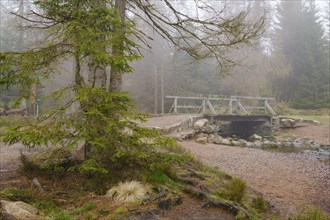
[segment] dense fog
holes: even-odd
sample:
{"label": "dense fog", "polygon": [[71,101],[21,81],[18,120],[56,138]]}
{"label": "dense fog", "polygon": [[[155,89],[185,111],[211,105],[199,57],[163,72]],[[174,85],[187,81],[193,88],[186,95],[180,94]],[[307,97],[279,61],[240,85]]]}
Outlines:
{"label": "dense fog", "polygon": [[[252,22],[258,21],[264,14],[267,18],[264,32],[259,40],[259,44],[252,47],[243,46],[238,48],[233,47],[224,52],[236,60],[238,64],[225,73],[213,56],[202,59],[196,59],[170,42],[162,36],[151,26],[146,24],[143,19],[127,11],[127,15],[146,36],[144,42],[139,39],[135,40],[140,45],[141,59],[130,63],[133,69],[131,73],[125,73],[123,79],[123,90],[128,92],[135,100],[139,111],[160,113],[163,99],[165,103],[165,111],[168,111],[169,100],[163,98],[167,95],[190,96],[207,96],[211,95],[224,96],[232,95],[274,97],[277,102],[283,102],[295,108],[312,108],[327,107],[329,102],[329,5],[327,1],[298,1],[210,1],[209,5],[216,11],[224,9],[223,16],[228,18],[242,11],[249,11],[248,19]],[[14,51],[21,51],[35,46],[42,39],[43,31],[34,29],[21,28],[29,22],[21,19],[17,15],[27,15],[36,7],[27,0],[1,0],[1,52]],[[38,95],[45,94],[73,83],[73,68],[72,60],[66,59],[56,68],[59,73],[38,85]],[[208,13],[196,10],[194,1],[172,1],[177,10],[188,14],[208,17]],[[17,96],[15,89],[9,89],[1,88],[1,98]],[[162,1],[153,1],[164,15],[172,9],[164,7]],[[86,63],[83,70],[88,68]],[[15,12],[17,16],[10,13]]]}

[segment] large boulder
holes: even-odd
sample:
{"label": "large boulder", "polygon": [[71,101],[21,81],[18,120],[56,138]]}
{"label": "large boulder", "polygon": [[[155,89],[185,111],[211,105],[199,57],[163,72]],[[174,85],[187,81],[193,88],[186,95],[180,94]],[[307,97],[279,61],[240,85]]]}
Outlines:
{"label": "large boulder", "polygon": [[11,201],[2,200],[0,201],[2,214],[4,218],[4,219],[13,220],[32,220],[30,219],[36,220],[43,219],[42,217],[37,214],[39,214],[38,210],[34,207],[24,202],[20,201],[13,202]]}
{"label": "large boulder", "polygon": [[71,164],[72,164],[75,159],[73,155],[69,150],[62,148],[50,148],[38,153],[37,153],[32,157],[31,162],[34,165],[42,169],[44,168],[47,169],[57,167],[65,167]]}
{"label": "large boulder", "polygon": [[209,124],[209,121],[206,119],[199,119],[201,120],[197,120],[194,124],[194,126],[193,124],[194,129],[201,129],[205,126]]}

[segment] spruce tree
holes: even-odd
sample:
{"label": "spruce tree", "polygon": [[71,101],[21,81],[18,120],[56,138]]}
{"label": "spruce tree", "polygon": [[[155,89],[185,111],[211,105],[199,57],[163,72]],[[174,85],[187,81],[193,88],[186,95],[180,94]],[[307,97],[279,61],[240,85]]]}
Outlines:
{"label": "spruce tree", "polygon": [[[224,69],[235,64],[232,60],[226,58],[226,52],[234,46],[255,44],[263,29],[264,20],[253,23],[247,21],[247,11],[228,18],[221,17],[219,13],[209,7],[205,8],[196,3],[200,10],[208,9],[213,12],[213,16],[204,18],[194,18],[179,11],[172,7],[174,3],[167,0],[160,2],[165,5],[172,14],[171,19],[160,12],[158,8],[148,1],[104,0],[42,0],[33,2],[38,10],[31,11],[31,17],[26,17],[15,14],[29,22],[28,27],[44,31],[44,37],[34,48],[21,52],[5,52],[0,54],[0,83],[5,86],[14,85],[18,86],[22,94],[26,94],[33,84],[39,84],[44,80],[50,79],[55,74],[71,74],[65,69],[57,68],[69,61],[73,63],[73,82],[68,86],[52,93],[50,97],[57,103],[38,119],[33,121],[28,126],[20,126],[12,130],[2,139],[10,145],[21,141],[26,147],[43,146],[59,146],[68,150],[84,144],[85,156],[83,163],[77,169],[93,173],[107,173],[114,170],[148,168],[156,161],[161,161],[166,153],[155,149],[161,146],[174,145],[172,139],[162,137],[158,131],[147,129],[138,125],[136,121],[144,121],[144,115],[135,113],[133,104],[126,93],[121,92],[122,73],[132,72],[130,62],[141,58],[139,42],[146,42],[143,31],[137,29],[133,20],[129,19],[125,12],[128,8],[138,10],[133,13],[149,25],[156,27],[158,33],[195,58],[215,58]],[[111,76],[107,77],[106,70],[107,66],[111,68]],[[141,11],[147,15],[147,20],[141,16]],[[198,33],[192,30],[199,25]]]}
{"label": "spruce tree", "polygon": [[329,96],[328,91],[329,85],[329,73],[328,44],[324,38],[324,32],[317,9],[313,0],[306,5],[301,1],[283,1],[280,8],[279,25],[276,36],[276,52],[283,54],[287,62],[291,67],[290,73],[285,80],[289,85],[287,96],[293,107],[300,108],[312,108],[327,107],[329,102]]}

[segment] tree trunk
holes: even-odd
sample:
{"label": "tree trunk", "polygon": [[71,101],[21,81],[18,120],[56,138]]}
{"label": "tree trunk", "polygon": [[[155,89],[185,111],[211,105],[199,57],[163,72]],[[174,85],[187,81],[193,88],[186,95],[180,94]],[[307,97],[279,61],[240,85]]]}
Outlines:
{"label": "tree trunk", "polygon": [[[105,87],[106,85],[107,80],[106,67],[101,64],[97,63],[95,58],[91,57],[88,64],[89,68],[89,75],[88,79],[89,81],[89,85],[94,88],[101,87]],[[94,3],[99,9],[103,9],[107,7],[106,1],[104,0],[98,0]],[[100,35],[96,41],[101,43],[101,44],[106,41],[106,36],[104,35]],[[106,53],[106,47],[102,47],[102,52]],[[105,31],[103,30],[99,30],[100,32]],[[103,28],[105,27],[100,27]]]}
{"label": "tree trunk", "polygon": [[[124,34],[125,34],[124,30],[125,26],[121,25],[114,30],[115,34],[116,42],[113,46],[112,51],[112,56],[115,57],[119,58],[119,59],[124,56]],[[119,65],[117,64],[112,64],[111,67],[110,83],[109,88],[109,92],[120,92],[122,88],[122,72]],[[115,3],[115,7],[118,11],[118,18],[120,19],[121,23],[125,21],[126,0],[116,0]]]}

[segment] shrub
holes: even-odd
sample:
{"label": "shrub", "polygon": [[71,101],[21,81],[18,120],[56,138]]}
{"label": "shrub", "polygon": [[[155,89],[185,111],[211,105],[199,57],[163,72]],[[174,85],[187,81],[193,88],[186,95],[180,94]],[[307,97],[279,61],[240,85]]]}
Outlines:
{"label": "shrub", "polygon": [[266,202],[262,196],[257,196],[259,197],[253,198],[252,203],[252,207],[261,212],[266,212],[267,209]]}
{"label": "shrub", "polygon": [[227,198],[234,201],[239,202],[241,201],[245,193],[246,187],[244,181],[238,178],[234,178],[232,179],[226,183],[226,187],[227,189],[226,194],[225,192]]}
{"label": "shrub", "polygon": [[144,199],[149,192],[150,192],[150,188],[149,187],[144,185],[137,181],[131,181],[129,182],[121,182],[116,186],[112,188],[107,192],[107,196],[112,198],[116,201],[124,203],[128,203]]}

